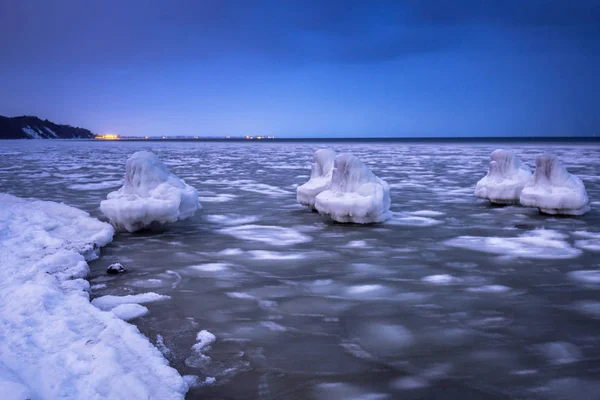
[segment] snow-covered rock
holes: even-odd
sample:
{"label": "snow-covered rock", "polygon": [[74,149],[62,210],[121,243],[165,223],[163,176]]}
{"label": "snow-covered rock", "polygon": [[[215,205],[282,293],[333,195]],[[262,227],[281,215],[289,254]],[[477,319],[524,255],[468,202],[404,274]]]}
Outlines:
{"label": "snow-covered rock", "polygon": [[334,220],[338,222],[371,223],[381,222],[389,218],[391,214],[389,210],[390,204],[389,187],[387,183],[376,176],[357,157],[350,154],[340,154],[335,158],[331,187],[317,195],[315,202],[315,207],[319,213],[328,215]]}
{"label": "snow-covered rock", "polygon": [[89,283],[84,278],[89,272],[87,261],[98,257],[98,249],[111,241],[114,231],[112,226],[89,216],[86,212],[58,203],[19,198],[0,193],[0,310],[0,398],[5,399],[183,399],[188,386],[175,369],[170,367],[162,355],[136,327],[121,320],[112,312],[103,312],[89,303]]}
{"label": "snow-covered rock", "polygon": [[125,273],[126,271],[126,269],[119,263],[115,263],[110,265],[109,266],[107,269],[107,274],[116,274]]}
{"label": "snow-covered rock", "polygon": [[297,188],[297,201],[303,205],[314,209],[316,196],[323,191],[330,188],[331,184],[334,165],[334,160],[337,155],[335,151],[328,149],[319,149],[314,152],[311,170],[310,180]]}
{"label": "snow-covered rock", "polygon": [[153,153],[146,151],[135,152],[127,161],[124,185],[117,191],[109,193],[106,200],[101,202],[100,207],[103,214],[109,218],[110,222],[118,228],[123,228],[130,232],[146,228],[155,223],[162,224],[175,222],[191,217],[201,207],[198,201],[198,195],[195,189],[176,176],[170,173],[166,165]]}
{"label": "snow-covered rock", "polygon": [[500,204],[510,204],[519,203],[520,195],[523,188],[532,175],[531,169],[520,161],[513,151],[498,149],[491,153],[490,160],[489,170],[486,176],[477,183],[475,191],[475,196],[490,200],[490,202]]}
{"label": "snow-covered rock", "polygon": [[534,174],[528,182],[521,193],[520,201],[523,206],[536,207],[542,212],[549,214],[581,215],[589,211],[589,201],[585,187],[582,181],[577,177],[568,173],[566,169],[561,163],[556,156],[549,154],[541,154],[536,157],[536,169]]}

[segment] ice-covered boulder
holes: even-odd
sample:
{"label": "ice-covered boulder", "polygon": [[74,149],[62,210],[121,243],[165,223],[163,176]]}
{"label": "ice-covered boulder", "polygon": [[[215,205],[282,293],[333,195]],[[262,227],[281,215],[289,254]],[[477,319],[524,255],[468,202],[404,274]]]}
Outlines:
{"label": "ice-covered boulder", "polygon": [[106,200],[101,202],[100,207],[103,214],[118,228],[123,228],[130,232],[146,228],[155,223],[161,224],[174,222],[191,217],[201,207],[198,200],[198,195],[195,189],[176,176],[170,173],[167,167],[154,153],[146,151],[135,152],[127,161],[124,185],[119,190],[109,193]]}
{"label": "ice-covered boulder", "polygon": [[577,177],[568,173],[566,169],[560,162],[556,156],[549,154],[541,154],[536,157],[536,169],[534,174],[528,182],[521,193],[520,200],[521,204],[525,206],[536,207],[542,212],[550,214],[581,215],[589,211],[589,201],[585,187],[582,181]]}
{"label": "ice-covered boulder", "polygon": [[486,176],[477,183],[475,191],[475,196],[490,200],[490,202],[500,204],[511,204],[519,202],[521,192],[529,179],[532,175],[531,169],[520,161],[513,151],[507,150],[497,149],[490,155],[490,161],[489,170]]}
{"label": "ice-covered boulder", "polygon": [[356,157],[350,154],[340,154],[335,159],[331,187],[317,195],[315,202],[315,207],[319,213],[328,215],[334,220],[338,222],[370,223],[381,222],[389,218],[391,214],[389,210],[390,204],[389,187],[387,183],[376,176]]}
{"label": "ice-covered boulder", "polygon": [[334,160],[337,154],[337,153],[329,149],[319,149],[314,152],[310,180],[297,188],[297,199],[300,204],[314,209],[316,196],[323,191],[330,188],[334,165]]}

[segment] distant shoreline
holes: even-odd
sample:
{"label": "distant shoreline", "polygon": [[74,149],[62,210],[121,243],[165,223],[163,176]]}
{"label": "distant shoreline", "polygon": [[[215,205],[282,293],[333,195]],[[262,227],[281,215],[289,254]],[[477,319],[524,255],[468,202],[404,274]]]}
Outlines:
{"label": "distant shoreline", "polygon": [[[490,143],[499,142],[524,143],[533,142],[538,143],[543,142],[566,143],[600,143],[600,137],[595,137],[590,137],[427,137],[419,138],[415,137],[381,138],[282,138],[262,139],[226,138],[167,138],[163,139],[159,138],[120,138],[115,140],[72,138],[74,139],[46,139],[49,141],[61,141],[110,142],[224,142],[247,143],[266,143],[319,142],[323,143],[332,142],[338,143],[345,142],[380,143],[453,143],[461,142],[469,143]],[[35,140],[33,139],[3,139],[6,140]]]}

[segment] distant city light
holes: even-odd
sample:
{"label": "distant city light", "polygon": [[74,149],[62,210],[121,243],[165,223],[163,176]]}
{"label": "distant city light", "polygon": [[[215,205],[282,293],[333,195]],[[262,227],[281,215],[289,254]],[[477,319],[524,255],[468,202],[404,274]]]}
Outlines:
{"label": "distant city light", "polygon": [[95,136],[95,139],[108,140],[117,140],[120,138],[119,135],[113,134],[103,134],[105,135],[101,135]]}

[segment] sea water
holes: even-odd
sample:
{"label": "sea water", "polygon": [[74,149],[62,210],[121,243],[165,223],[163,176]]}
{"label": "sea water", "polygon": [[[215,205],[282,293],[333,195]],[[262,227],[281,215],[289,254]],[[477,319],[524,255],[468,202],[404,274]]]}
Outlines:
{"label": "sea water", "polygon": [[[197,383],[187,398],[337,399],[432,398],[457,399],[506,398],[594,399],[600,391],[600,148],[597,144],[437,142],[168,142],[4,141],[0,143],[0,191],[20,196],[63,202],[102,218],[98,206],[108,193],[122,185],[125,160],[136,150],[153,150],[173,172],[198,190],[203,208],[191,219],[150,231],[118,234],[91,268],[92,297],[153,292],[170,296],[170,300],[146,304],[151,313],[132,321],[183,375],[197,375]],[[497,148],[515,149],[522,161],[533,167],[536,153],[554,152],[572,173],[582,178],[592,203],[589,214],[575,218],[542,215],[535,209],[512,206],[498,207],[473,197],[475,183],[486,174],[490,152]],[[386,223],[366,226],[337,224],[296,204],[295,188],[308,180],[313,150],[326,147],[357,155],[378,176],[390,183],[393,218]],[[193,348],[202,329],[214,334],[217,340],[198,351]],[[121,262],[129,272],[122,275],[106,275],[106,267],[113,262]]]}

